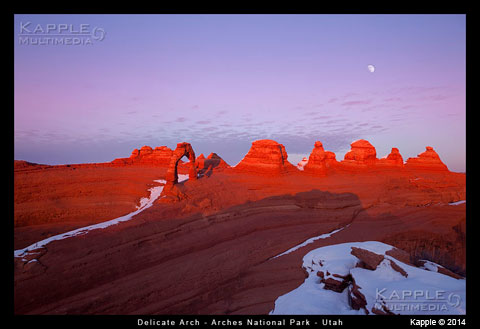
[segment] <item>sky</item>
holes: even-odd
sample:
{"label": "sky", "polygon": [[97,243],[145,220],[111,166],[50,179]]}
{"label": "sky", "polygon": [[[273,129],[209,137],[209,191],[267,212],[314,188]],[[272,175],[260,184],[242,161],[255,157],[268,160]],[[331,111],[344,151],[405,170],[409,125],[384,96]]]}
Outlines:
{"label": "sky", "polygon": [[[107,162],[120,157],[128,157],[133,149],[148,145],[152,147],[165,145],[173,149],[180,142],[190,142],[197,155],[215,152],[233,166],[248,152],[253,140],[272,139],[284,145],[293,165],[309,155],[317,139],[341,161],[355,139],[368,139],[375,147],[379,158],[389,153],[392,147],[397,147],[405,160],[424,151],[426,146],[432,146],[451,171],[464,172],[466,168],[466,34],[465,15],[168,15],[16,15],[14,22],[14,159],[48,164]],[[368,65],[376,66],[373,73],[368,70]]]}

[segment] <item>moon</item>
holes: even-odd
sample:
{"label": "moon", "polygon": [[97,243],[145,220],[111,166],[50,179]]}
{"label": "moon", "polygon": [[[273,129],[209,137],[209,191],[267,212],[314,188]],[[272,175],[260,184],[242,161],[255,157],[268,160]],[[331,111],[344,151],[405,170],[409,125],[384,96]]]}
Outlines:
{"label": "moon", "polygon": [[373,65],[368,65],[367,67],[369,71],[369,72],[373,73],[375,70],[375,66]]}

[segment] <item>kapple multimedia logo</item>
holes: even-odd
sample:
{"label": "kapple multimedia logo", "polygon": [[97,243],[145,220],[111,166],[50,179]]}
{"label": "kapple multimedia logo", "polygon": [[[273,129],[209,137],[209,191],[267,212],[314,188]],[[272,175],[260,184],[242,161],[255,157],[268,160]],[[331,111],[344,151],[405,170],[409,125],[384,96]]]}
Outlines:
{"label": "kapple multimedia logo", "polygon": [[105,39],[106,31],[102,28],[97,26],[93,27],[89,24],[34,24],[29,21],[25,22],[20,22],[18,38],[19,45],[40,45],[67,46],[72,45],[76,46],[81,45],[92,45]]}

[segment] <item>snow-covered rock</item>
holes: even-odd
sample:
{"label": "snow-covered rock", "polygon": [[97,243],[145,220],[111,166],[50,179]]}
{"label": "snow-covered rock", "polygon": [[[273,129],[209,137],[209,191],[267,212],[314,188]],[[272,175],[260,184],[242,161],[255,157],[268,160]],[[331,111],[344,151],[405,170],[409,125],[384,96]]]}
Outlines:
{"label": "snow-covered rock", "polygon": [[[388,254],[395,247],[376,241],[346,243],[327,246],[313,250],[305,255],[303,259],[303,266],[308,275],[303,284],[294,290],[278,298],[275,302],[275,307],[269,314],[429,314],[465,314],[466,302],[465,298],[466,288],[466,280],[452,277],[433,270],[438,269],[440,265],[429,262],[421,268],[400,261]],[[374,269],[362,268],[362,261],[355,255],[374,254],[384,257]],[[332,279],[339,282],[333,286],[337,291],[331,289]],[[369,251],[359,253],[359,249]],[[357,251],[352,254],[352,249]]]}

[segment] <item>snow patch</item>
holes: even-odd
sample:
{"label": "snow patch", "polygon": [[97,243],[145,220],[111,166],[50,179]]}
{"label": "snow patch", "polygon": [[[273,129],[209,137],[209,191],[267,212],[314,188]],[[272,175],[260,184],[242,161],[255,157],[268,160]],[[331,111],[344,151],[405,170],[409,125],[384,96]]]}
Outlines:
{"label": "snow patch", "polygon": [[308,163],[308,158],[304,157],[300,162],[298,162],[297,166],[296,166],[298,170],[299,170],[303,171],[304,170],[304,166]]}
{"label": "snow patch", "polygon": [[[349,303],[350,288],[346,288],[340,293],[324,289],[325,285],[320,282],[317,272],[330,273],[329,277],[336,278],[332,274],[338,274],[343,276],[351,275],[367,303],[366,308],[370,314],[374,314],[371,310],[385,308],[396,314],[419,314],[430,315],[465,314],[466,304],[465,296],[466,292],[466,279],[459,280],[437,272],[430,271],[403,263],[384,253],[395,247],[376,241],[354,242],[327,246],[313,250],[306,254],[303,259],[303,266],[309,275],[304,282],[297,288],[277,298],[274,308],[269,314],[275,315],[280,314],[365,314],[365,309],[353,310]],[[374,271],[355,266],[360,260],[351,254],[351,247],[361,248],[384,256],[384,260],[380,263]],[[392,262],[407,273],[407,278],[392,267]],[[430,261],[428,266],[436,265]]]}
{"label": "snow patch", "polygon": [[348,227],[350,224],[347,225],[329,233],[322,234],[322,235],[310,238],[300,244],[295,246],[280,254],[271,258],[272,259],[274,259],[284,255],[288,254],[316,241],[316,240],[329,238],[330,237],[334,234]]}
{"label": "snow patch", "polygon": [[426,270],[434,272],[438,272],[438,268],[441,267],[440,265],[427,260],[420,260],[424,262],[424,264],[419,268],[422,268]]}
{"label": "snow patch", "polygon": [[448,204],[450,205],[459,205],[467,202],[465,201],[467,200],[460,200],[462,201],[452,202]]}

